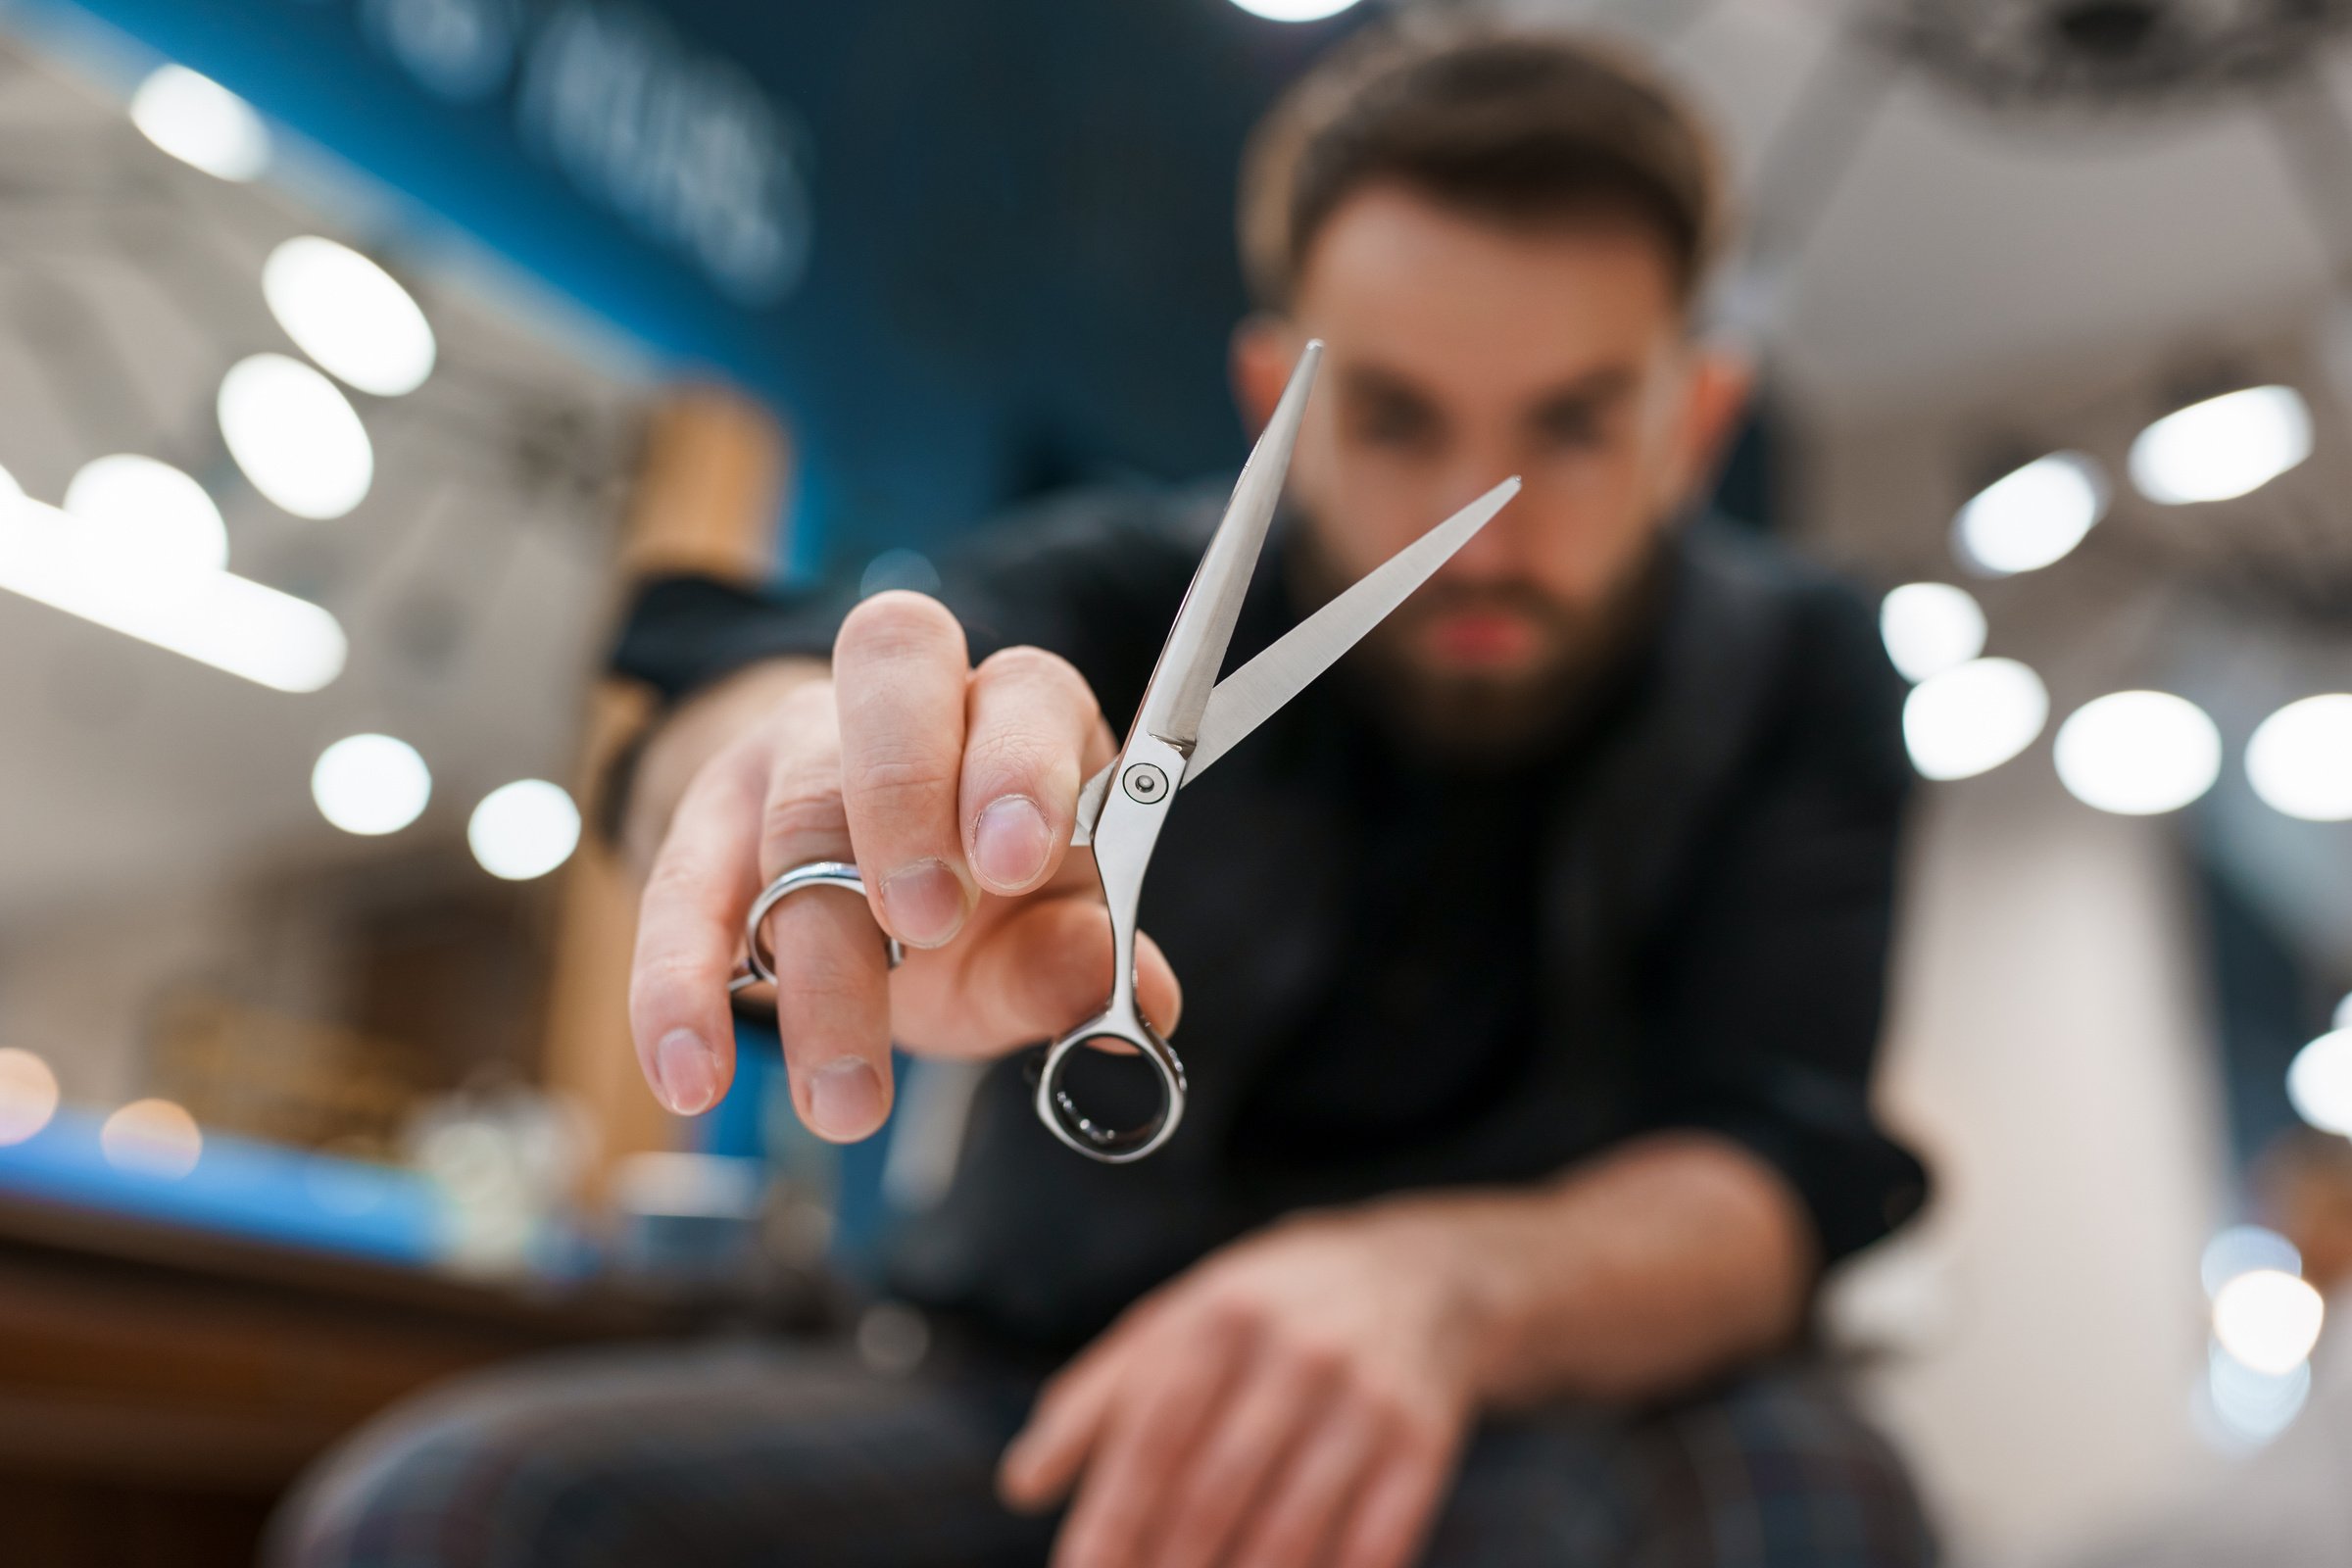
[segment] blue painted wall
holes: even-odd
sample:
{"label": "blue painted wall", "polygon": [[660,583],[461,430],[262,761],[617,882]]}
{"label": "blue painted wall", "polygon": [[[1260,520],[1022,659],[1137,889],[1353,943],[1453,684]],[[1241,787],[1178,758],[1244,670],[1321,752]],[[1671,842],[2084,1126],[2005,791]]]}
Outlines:
{"label": "blue painted wall", "polygon": [[687,368],[720,370],[784,409],[806,446],[794,563],[857,562],[882,545],[932,541],[1012,496],[1071,477],[1117,469],[1179,477],[1239,460],[1242,441],[1224,390],[1224,337],[1243,304],[1232,241],[1233,173],[1247,128],[1287,78],[1361,13],[1308,27],[1266,24],[1220,0],[880,0],[830,6],[752,0],[75,0],[81,9],[239,91],[270,114],[476,236]]}

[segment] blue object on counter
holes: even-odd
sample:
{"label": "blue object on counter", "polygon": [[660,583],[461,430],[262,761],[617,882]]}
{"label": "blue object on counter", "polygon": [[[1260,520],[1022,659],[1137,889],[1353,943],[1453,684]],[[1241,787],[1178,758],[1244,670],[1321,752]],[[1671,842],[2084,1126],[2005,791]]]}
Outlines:
{"label": "blue object on counter", "polygon": [[0,1148],[0,1192],[282,1245],[408,1265],[428,1265],[440,1255],[445,1228],[444,1201],[429,1180],[411,1172],[207,1132],[195,1167],[176,1177],[119,1167],[109,1160],[100,1143],[100,1116],[62,1106],[45,1128],[28,1139]]}

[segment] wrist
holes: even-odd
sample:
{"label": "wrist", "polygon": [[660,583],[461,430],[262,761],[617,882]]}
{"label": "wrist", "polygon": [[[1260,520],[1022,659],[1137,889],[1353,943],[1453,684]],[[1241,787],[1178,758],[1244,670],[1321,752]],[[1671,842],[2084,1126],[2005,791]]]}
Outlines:
{"label": "wrist", "polygon": [[1418,1282],[1424,1292],[1431,1332],[1441,1356],[1452,1364],[1478,1406],[1509,1401],[1522,1319],[1508,1262],[1513,1242],[1501,1233],[1505,1218],[1494,1211],[1505,1200],[1484,1197],[1415,1197],[1383,1205],[1373,1221],[1391,1238],[1397,1277]]}

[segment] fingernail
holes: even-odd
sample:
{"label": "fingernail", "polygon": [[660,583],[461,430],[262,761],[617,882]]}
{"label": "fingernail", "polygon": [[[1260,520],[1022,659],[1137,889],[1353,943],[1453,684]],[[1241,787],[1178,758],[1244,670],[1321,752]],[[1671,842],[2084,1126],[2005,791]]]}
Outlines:
{"label": "fingernail", "polygon": [[974,866],[986,879],[1001,887],[1015,888],[1027,884],[1043,870],[1051,849],[1051,832],[1039,807],[1026,796],[1005,796],[991,803],[978,816],[974,834]]}
{"label": "fingernail", "polygon": [[680,1028],[663,1037],[657,1047],[656,1064],[662,1096],[672,1111],[682,1115],[699,1114],[716,1101],[718,1078],[715,1053],[693,1032]]}
{"label": "fingernail", "polygon": [[876,1130],[884,1115],[883,1093],[879,1078],[871,1066],[857,1057],[843,1057],[822,1066],[809,1079],[810,1117],[816,1131],[828,1138],[843,1141],[860,1140]]}
{"label": "fingernail", "polygon": [[905,943],[919,948],[937,948],[955,937],[964,918],[964,893],[962,884],[941,859],[927,858],[891,873],[882,884],[881,899],[893,932]]}

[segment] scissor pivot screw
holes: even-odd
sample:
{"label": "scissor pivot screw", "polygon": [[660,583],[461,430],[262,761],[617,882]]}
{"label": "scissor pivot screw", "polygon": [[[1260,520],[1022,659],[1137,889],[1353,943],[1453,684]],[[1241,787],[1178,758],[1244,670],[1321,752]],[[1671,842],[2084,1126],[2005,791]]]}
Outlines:
{"label": "scissor pivot screw", "polygon": [[1166,776],[1158,766],[1148,762],[1140,762],[1130,766],[1123,775],[1122,784],[1127,794],[1140,803],[1150,805],[1158,803],[1165,798],[1169,788]]}

